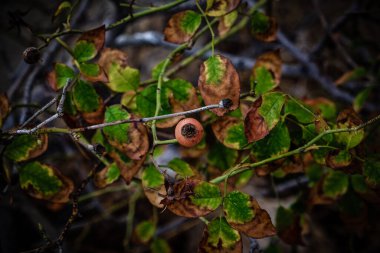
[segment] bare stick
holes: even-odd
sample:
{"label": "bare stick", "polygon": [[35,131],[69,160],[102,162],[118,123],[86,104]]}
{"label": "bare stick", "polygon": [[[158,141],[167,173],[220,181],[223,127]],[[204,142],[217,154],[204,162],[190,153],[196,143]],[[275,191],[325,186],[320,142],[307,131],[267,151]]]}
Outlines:
{"label": "bare stick", "polygon": [[55,97],[44,106],[36,112],[20,126],[20,129],[24,128],[27,125],[32,121],[38,116],[45,111],[52,105],[57,101],[57,97]]}

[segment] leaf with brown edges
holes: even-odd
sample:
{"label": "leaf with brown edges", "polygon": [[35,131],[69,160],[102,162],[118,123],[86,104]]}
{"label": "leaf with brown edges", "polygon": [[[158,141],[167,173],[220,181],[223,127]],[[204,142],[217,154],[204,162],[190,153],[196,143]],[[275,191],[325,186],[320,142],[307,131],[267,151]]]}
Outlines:
{"label": "leaf with brown edges", "polygon": [[207,3],[206,14],[209,16],[215,17],[222,16],[236,9],[240,3],[242,1],[240,0],[207,0]]}
{"label": "leaf with brown edges", "polygon": [[245,135],[244,131],[244,122],[240,119],[235,117],[229,116],[223,116],[216,121],[212,124],[212,128],[213,132],[217,139],[227,147],[239,150],[247,148],[248,141]]}
{"label": "leaf with brown edges", "polygon": [[120,152],[116,150],[112,150],[109,154],[112,159],[113,159],[120,170],[120,174],[127,184],[129,184],[134,176],[138,173],[144,162],[146,156],[140,158],[142,159],[138,160],[132,160]]}
{"label": "leaf with brown edges", "polygon": [[[221,198],[220,193],[218,187],[203,181],[196,179],[192,178],[188,178],[175,183],[173,186],[173,195],[168,195],[160,202],[165,205],[166,205],[169,210],[175,214],[181,216],[190,218],[204,216],[216,209],[217,205],[218,207],[221,202]],[[208,193],[208,196],[203,195]]]}
{"label": "leaf with brown edges", "polygon": [[236,70],[232,64],[229,59],[221,55],[216,55],[209,58],[201,64],[200,69],[200,74],[198,82],[198,86],[200,90],[203,99],[206,105],[214,104],[218,104],[221,100],[226,99],[230,99],[232,102],[232,106],[228,108],[222,108],[212,109],[210,110],[219,116],[222,116],[228,112],[237,109],[239,105],[240,97],[240,81],[239,76]]}
{"label": "leaf with brown edges", "polygon": [[103,25],[99,27],[85,32],[81,35],[77,41],[81,41],[82,40],[87,41],[94,44],[97,52],[98,52],[104,47],[105,39],[105,25]]}
{"label": "leaf with brown edges", "polygon": [[[273,87],[271,87],[264,90],[268,91],[275,88],[276,87],[280,84],[282,68],[282,60],[280,56],[280,52],[279,50],[275,50],[275,51],[268,52],[261,55],[256,59],[256,62],[252,70],[251,79],[254,83],[256,81],[255,85],[264,86],[268,86],[260,82],[258,70],[260,67],[264,67],[265,69],[269,71],[273,78],[274,83]],[[255,89],[259,89],[256,86]]]}
{"label": "leaf with brown edges", "polygon": [[201,23],[201,15],[193,11],[189,10],[186,10],[181,12],[174,14],[169,20],[167,25],[164,30],[165,40],[172,43],[180,44],[189,41],[193,36],[198,29]]}
{"label": "leaf with brown edges", "polygon": [[[258,239],[276,235],[276,230],[272,223],[271,219],[269,215],[265,210],[260,207],[258,203],[253,197],[249,196],[250,208],[253,212],[254,215],[251,215],[251,219],[247,221],[241,222],[238,218],[245,217],[241,215],[240,217],[241,213],[234,214],[226,205],[227,203],[225,198],[224,209],[228,223],[234,228],[239,231],[246,234],[247,236],[252,237]],[[234,209],[241,209],[236,204],[238,202],[231,202],[235,203]],[[249,207],[242,206],[242,209]],[[231,196],[231,201],[235,201],[234,200]],[[226,197],[226,198],[230,195],[235,192],[233,192]],[[242,200],[241,203],[245,203]],[[236,216],[236,222],[234,221]],[[227,213],[225,212],[230,211]]]}

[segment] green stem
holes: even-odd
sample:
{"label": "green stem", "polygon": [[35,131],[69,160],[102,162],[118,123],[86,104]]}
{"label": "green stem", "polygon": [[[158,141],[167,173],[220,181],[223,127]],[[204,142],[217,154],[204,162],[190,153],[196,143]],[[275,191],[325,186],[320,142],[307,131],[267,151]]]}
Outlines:
{"label": "green stem", "polygon": [[[133,17],[129,15],[126,17],[106,27],[106,30],[109,30],[114,28],[120,25],[130,21],[133,19],[137,18],[154,13],[166,10],[183,3],[189,0],[178,0],[158,7],[154,7],[150,8],[147,10],[139,12],[135,14],[133,14]],[[123,4],[120,5],[123,6]],[[128,6],[129,8],[129,3]]]}
{"label": "green stem", "polygon": [[137,188],[136,190],[130,198],[129,203],[129,207],[127,216],[126,221],[126,232],[124,242],[124,247],[127,248],[129,244],[130,240],[133,230],[133,222],[135,215],[136,207],[136,203],[139,198],[140,198],[141,194],[141,188]]}
{"label": "green stem", "polygon": [[170,139],[168,140],[156,140],[155,145],[160,145],[173,144],[178,143],[177,139]]}
{"label": "green stem", "polygon": [[200,5],[199,4],[199,0],[196,0],[196,5],[198,9],[201,13],[203,17],[206,22],[207,26],[210,31],[211,37],[211,46],[212,56],[214,56],[214,50],[215,40],[215,36],[214,32],[212,28],[212,26],[207,17],[207,16]]}
{"label": "green stem", "polygon": [[128,190],[129,187],[127,185],[123,184],[121,185],[111,186],[86,194],[79,197],[78,202],[82,202],[93,198],[98,197],[105,194],[110,193],[124,191]]}
{"label": "green stem", "polygon": [[74,54],[70,47],[67,45],[68,44],[64,42],[61,38],[57,37],[54,39],[64,48],[65,48],[68,53],[73,57],[74,57]]}
{"label": "green stem", "polygon": [[225,172],[225,174],[211,180],[210,183],[214,183],[217,184],[223,182],[227,178],[241,173],[247,170],[269,163],[277,160],[308,151],[308,149],[315,143],[326,135],[339,133],[346,132],[354,132],[359,130],[371,124],[380,119],[380,114],[374,118],[356,127],[352,128],[347,128],[327,130],[321,133],[315,137],[303,146],[293,150],[274,157],[268,158],[258,162],[252,163],[240,164],[236,166]]}

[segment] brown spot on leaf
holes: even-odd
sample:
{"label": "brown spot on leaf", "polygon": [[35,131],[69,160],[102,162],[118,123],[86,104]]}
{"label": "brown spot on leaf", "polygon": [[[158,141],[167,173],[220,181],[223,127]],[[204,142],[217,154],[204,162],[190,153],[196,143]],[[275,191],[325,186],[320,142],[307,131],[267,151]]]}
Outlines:
{"label": "brown spot on leaf", "polygon": [[124,52],[118,49],[104,48],[101,52],[100,59],[99,57],[98,63],[104,70],[107,75],[108,75],[109,67],[114,63],[121,66],[123,68],[124,68],[128,65],[127,62],[127,54]]}
{"label": "brown spot on leaf", "polygon": [[244,122],[245,130],[245,134],[249,143],[256,141],[257,141],[264,138],[265,136],[269,134],[269,130],[267,125],[264,119],[259,113],[259,109],[262,103],[262,98],[260,97],[253,103],[245,118]]}
{"label": "brown spot on leaf", "polygon": [[104,119],[104,104],[101,98],[100,105],[98,109],[96,111],[92,112],[81,113],[82,116],[85,121],[90,124],[98,124],[103,123]]}
{"label": "brown spot on leaf", "polygon": [[109,154],[112,159],[114,159],[115,162],[120,170],[120,174],[127,184],[129,184],[134,176],[137,174],[143,164],[145,160],[145,156],[143,157],[139,160],[130,160],[126,162],[126,161],[122,159],[121,154],[116,151],[111,151]]}
{"label": "brown spot on leaf", "polygon": [[274,17],[268,17],[269,26],[267,30],[263,33],[254,33],[254,37],[258,40],[266,42],[272,42],[276,40],[277,39],[277,35],[278,25]]}

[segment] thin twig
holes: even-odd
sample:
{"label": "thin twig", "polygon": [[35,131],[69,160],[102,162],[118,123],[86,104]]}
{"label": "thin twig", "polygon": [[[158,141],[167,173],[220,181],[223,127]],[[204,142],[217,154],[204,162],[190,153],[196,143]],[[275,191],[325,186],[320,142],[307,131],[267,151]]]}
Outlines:
{"label": "thin twig", "polygon": [[37,111],[28,119],[19,127],[21,129],[25,127],[26,126],[37,117],[42,113],[44,112],[52,105],[58,100],[58,97],[55,97],[44,106]]}

